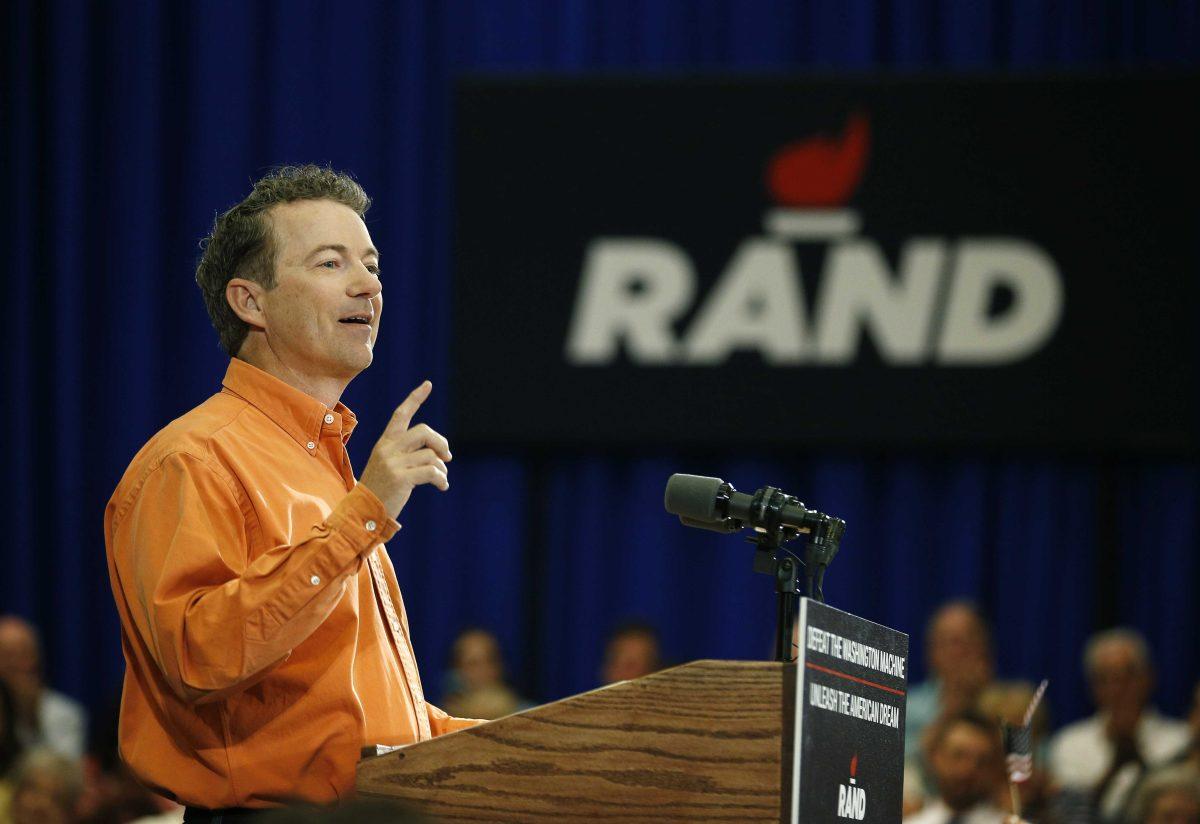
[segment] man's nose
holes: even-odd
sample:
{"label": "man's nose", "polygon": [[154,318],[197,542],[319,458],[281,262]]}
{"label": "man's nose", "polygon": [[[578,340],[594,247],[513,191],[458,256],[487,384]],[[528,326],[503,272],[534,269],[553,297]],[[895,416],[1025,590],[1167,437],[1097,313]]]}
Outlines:
{"label": "man's nose", "polygon": [[355,269],[355,276],[348,286],[348,294],[353,297],[364,297],[371,299],[378,295],[383,288],[379,277],[363,266],[359,265]]}

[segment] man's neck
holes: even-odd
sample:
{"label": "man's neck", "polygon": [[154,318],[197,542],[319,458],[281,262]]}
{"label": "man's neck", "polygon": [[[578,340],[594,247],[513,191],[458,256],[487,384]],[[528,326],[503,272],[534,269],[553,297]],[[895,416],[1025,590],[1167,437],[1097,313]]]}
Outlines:
{"label": "man's neck", "polygon": [[349,381],[336,378],[313,376],[291,366],[268,347],[248,339],[236,355],[237,358],[267,373],[300,391],[314,398],[332,410],[337,404]]}

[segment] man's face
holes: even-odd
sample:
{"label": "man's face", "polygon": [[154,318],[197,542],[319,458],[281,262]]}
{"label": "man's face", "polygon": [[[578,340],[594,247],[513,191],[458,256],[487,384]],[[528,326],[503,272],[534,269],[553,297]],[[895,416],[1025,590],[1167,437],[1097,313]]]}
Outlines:
{"label": "man's face", "polygon": [[351,208],[329,200],[301,200],[274,206],[268,212],[275,242],[275,287],[261,293],[260,302],[268,347],[283,364],[301,374],[316,379],[331,378],[348,381],[371,364],[382,308],[379,259],[365,224]]}
{"label": "man's face", "polygon": [[965,811],[991,795],[1000,777],[998,736],[989,735],[982,729],[971,724],[958,722],[948,730],[932,753],[930,761],[935,780],[941,797],[952,810]]}
{"label": "man's face", "polygon": [[1111,641],[1098,649],[1094,659],[1090,680],[1097,707],[1103,712],[1140,713],[1148,698],[1152,683],[1150,674],[1140,660],[1135,649],[1129,644],[1119,641]]}
{"label": "man's face", "polygon": [[0,620],[0,678],[8,683],[21,707],[26,710],[34,702],[41,689],[41,666],[38,641],[31,627],[23,621],[9,617]]}
{"label": "man's face", "polygon": [[620,636],[610,643],[607,651],[603,678],[606,683],[614,683],[619,681],[636,679],[656,671],[659,661],[659,653],[657,645],[653,638],[639,632]]}
{"label": "man's face", "polygon": [[931,629],[929,654],[930,668],[943,680],[966,667],[977,668],[988,666],[989,656],[988,644],[985,632],[977,617],[970,609],[960,606],[952,606],[944,609],[937,616]]}
{"label": "man's face", "polygon": [[474,689],[501,683],[503,674],[500,653],[495,640],[490,634],[481,632],[472,632],[463,636],[458,640],[455,651],[456,667],[465,686]]}

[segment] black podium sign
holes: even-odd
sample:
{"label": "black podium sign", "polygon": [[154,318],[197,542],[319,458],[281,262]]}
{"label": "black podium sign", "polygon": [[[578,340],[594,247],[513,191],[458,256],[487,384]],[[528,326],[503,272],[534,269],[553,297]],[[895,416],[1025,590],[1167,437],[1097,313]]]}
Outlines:
{"label": "black podium sign", "polygon": [[792,786],[791,822],[899,822],[902,804],[905,708],[907,685],[908,635],[808,599],[802,599],[798,621],[797,691]]}

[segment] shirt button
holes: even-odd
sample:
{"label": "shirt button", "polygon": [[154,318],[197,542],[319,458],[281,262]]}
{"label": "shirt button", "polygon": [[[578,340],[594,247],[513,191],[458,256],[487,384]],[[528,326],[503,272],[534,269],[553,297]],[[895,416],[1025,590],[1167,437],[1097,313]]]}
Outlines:
{"label": "shirt button", "polygon": [[326,414],[324,417],[325,424],[334,424],[334,416],[331,414]]}
{"label": "shirt button", "polygon": [[307,449],[311,450],[315,449],[316,445],[313,441],[309,441],[306,446],[307,446]]}
{"label": "shirt button", "polygon": [[377,526],[376,522],[373,520],[367,520],[364,525],[365,529],[369,532],[373,532],[376,530]]}
{"label": "shirt button", "polygon": [[320,584],[321,580],[319,576],[313,575],[310,579],[310,583],[315,586]]}

